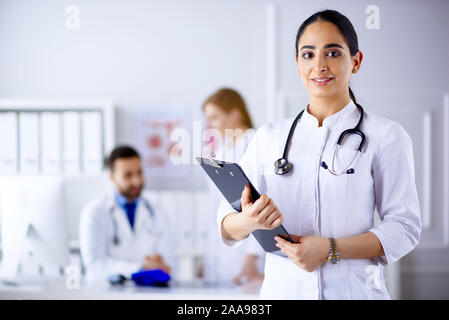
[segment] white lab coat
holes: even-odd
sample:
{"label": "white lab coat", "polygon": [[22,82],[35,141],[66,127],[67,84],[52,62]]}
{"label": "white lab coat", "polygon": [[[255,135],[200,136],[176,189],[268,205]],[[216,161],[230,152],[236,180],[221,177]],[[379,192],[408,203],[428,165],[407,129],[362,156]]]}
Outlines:
{"label": "white lab coat", "polygon": [[[212,208],[209,223],[209,233],[204,260],[204,277],[206,282],[227,286],[233,285],[232,280],[238,275],[242,268],[245,257],[249,254],[253,254],[258,256],[256,264],[260,272],[263,272],[265,257],[265,253],[253,236],[248,237],[242,246],[236,248],[232,248],[226,245],[221,241],[219,233],[216,227],[216,212],[220,204],[224,197],[212,181],[208,178],[210,195],[212,199]],[[216,146],[215,151],[215,159],[231,162],[238,162],[241,158],[249,143],[255,131],[249,128],[243,136],[236,140],[236,144],[227,144],[225,140],[220,146]]]}
{"label": "white lab coat", "polygon": [[[306,110],[296,128],[289,153],[289,160],[293,165],[293,172],[283,176],[274,174],[274,161],[281,157],[293,118],[266,124],[257,131],[242,159],[240,164],[257,189],[271,197],[284,216],[284,225],[289,233],[300,235],[313,235],[338,238],[354,236],[370,231],[378,237],[385,252],[385,257],[369,259],[343,259],[339,264],[333,265],[325,263],[312,272],[304,271],[287,258],[272,254],[266,254],[265,277],[261,292],[262,299],[390,299],[383,277],[383,265],[393,263],[411,251],[419,243],[421,228],[420,209],[416,190],[412,142],[405,130],[397,123],[366,111],[361,128],[366,137],[366,144],[357,162],[353,166],[355,173],[335,176],[319,165],[322,160],[330,165],[337,139],[344,130],[356,126],[360,113],[352,101],[342,109],[324,120],[322,127],[318,127],[318,120]],[[344,140],[335,161],[335,170],[344,169],[350,162],[360,141],[354,134]],[[219,225],[226,214],[233,211],[227,203],[221,202],[216,221]],[[374,216],[376,207],[382,222],[375,227]],[[237,246],[240,242],[223,239],[228,245]]]}
{"label": "white lab coat", "polygon": [[[175,265],[174,250],[168,219],[162,211],[154,206],[149,202],[147,192],[143,191],[136,209],[134,225],[134,230],[131,229],[126,213],[116,202],[112,192],[99,196],[87,204],[82,211],[81,215],[79,232],[80,236],[80,247],[83,264],[86,268],[88,281],[105,281],[110,275],[121,274],[130,277],[132,273],[139,271],[143,264],[144,256],[159,253],[163,258],[165,263],[171,267],[173,274]],[[118,245],[113,244],[114,232],[114,226],[113,217],[116,222],[119,241]],[[152,217],[144,201],[148,201],[153,208],[154,217]]]}

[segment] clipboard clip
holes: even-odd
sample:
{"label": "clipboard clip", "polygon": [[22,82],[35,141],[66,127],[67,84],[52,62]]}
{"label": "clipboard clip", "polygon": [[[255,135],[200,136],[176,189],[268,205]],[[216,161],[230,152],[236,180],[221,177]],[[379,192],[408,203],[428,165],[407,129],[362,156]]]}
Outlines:
{"label": "clipboard clip", "polygon": [[214,147],[213,146],[210,152],[209,158],[211,159],[216,157],[216,155],[214,151]]}
{"label": "clipboard clip", "polygon": [[218,160],[216,160],[214,159],[216,155],[214,151],[214,150],[213,146],[212,148],[209,155],[205,158],[208,160],[209,160],[210,164],[211,165],[217,168],[222,168],[223,166],[223,164],[219,163]]}
{"label": "clipboard clip", "polygon": [[223,164],[218,162],[219,161],[212,158],[213,157],[208,157],[207,160],[209,160],[211,165],[218,168],[222,168],[223,166]]}
{"label": "clipboard clip", "polygon": [[209,156],[210,157],[198,157],[196,158],[199,163],[205,163],[214,167],[219,168],[223,168],[224,164],[220,160],[216,160]]}

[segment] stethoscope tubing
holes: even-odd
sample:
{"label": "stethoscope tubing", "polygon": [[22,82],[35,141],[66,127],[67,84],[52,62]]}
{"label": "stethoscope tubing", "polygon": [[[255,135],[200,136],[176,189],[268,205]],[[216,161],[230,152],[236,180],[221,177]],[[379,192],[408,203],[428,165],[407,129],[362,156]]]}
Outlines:
{"label": "stethoscope tubing", "polygon": [[[359,157],[365,143],[365,136],[360,127],[363,120],[364,115],[364,111],[362,106],[356,103],[355,103],[360,112],[360,116],[359,120],[357,124],[354,128],[343,131],[340,135],[334,150],[331,165],[330,169],[324,161],[320,164],[324,169],[329,171],[332,175],[338,176],[344,174],[351,174],[355,172],[353,168],[351,168],[355,163]],[[352,159],[350,163],[341,171],[337,172],[335,169],[335,158],[338,151],[345,136],[351,134],[356,134],[360,136],[361,140],[359,146],[355,155]],[[275,168],[275,174],[282,175],[287,173],[293,168],[292,164],[288,160],[288,155],[290,148],[292,140],[293,135],[297,124],[300,120],[305,110],[304,108],[298,115],[294,120],[290,129],[284,149],[283,155],[281,159],[276,160],[274,164]]]}
{"label": "stethoscope tubing", "polygon": [[[114,215],[114,212],[117,207],[114,199],[112,199],[112,204],[110,208],[109,207],[109,212],[112,220],[113,226],[113,244],[117,247],[120,243],[120,238],[118,234],[118,227],[116,219]],[[154,218],[155,215],[152,207],[149,203],[147,199],[142,198],[141,196],[140,199],[144,204],[146,208],[149,212],[151,217]]]}

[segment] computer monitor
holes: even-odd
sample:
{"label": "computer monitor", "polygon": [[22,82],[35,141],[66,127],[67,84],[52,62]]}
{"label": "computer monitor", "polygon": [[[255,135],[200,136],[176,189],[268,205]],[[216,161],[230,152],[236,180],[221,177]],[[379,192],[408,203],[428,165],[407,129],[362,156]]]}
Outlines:
{"label": "computer monitor", "polygon": [[61,268],[67,265],[69,260],[68,227],[64,195],[64,185],[62,177],[48,176],[13,176],[13,177],[0,177],[0,209],[2,244],[2,259],[0,267],[0,279],[4,281],[14,281],[19,276],[18,271],[24,251],[30,252],[37,264],[43,267],[45,273],[45,267],[56,267]]}

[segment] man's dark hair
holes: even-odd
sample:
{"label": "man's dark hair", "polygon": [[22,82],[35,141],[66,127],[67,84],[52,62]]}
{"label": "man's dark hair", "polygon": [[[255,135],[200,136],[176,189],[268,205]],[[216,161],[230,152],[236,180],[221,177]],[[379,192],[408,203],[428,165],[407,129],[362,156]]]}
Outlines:
{"label": "man's dark hair", "polygon": [[121,145],[123,146],[118,146],[113,149],[110,154],[105,161],[105,166],[111,170],[112,172],[114,169],[114,164],[117,159],[140,157],[139,153],[133,148],[129,146],[125,145]]}

